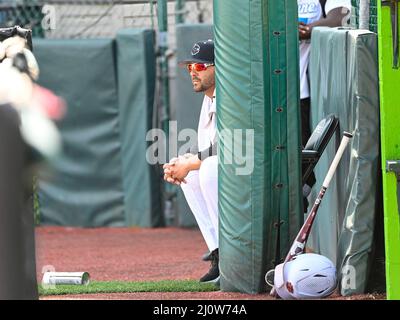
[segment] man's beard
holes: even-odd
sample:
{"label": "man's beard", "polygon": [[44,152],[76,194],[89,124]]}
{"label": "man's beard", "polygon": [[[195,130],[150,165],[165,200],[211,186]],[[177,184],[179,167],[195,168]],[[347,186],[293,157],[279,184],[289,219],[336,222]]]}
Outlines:
{"label": "man's beard", "polygon": [[197,87],[193,82],[193,88],[195,92],[204,92],[209,89],[209,88],[213,86],[213,83],[209,83],[209,82],[204,83],[198,80],[197,83],[196,81]]}
{"label": "man's beard", "polygon": [[203,91],[208,90],[200,83],[199,82],[200,86],[195,86],[194,84],[193,88],[195,92],[205,92]]}

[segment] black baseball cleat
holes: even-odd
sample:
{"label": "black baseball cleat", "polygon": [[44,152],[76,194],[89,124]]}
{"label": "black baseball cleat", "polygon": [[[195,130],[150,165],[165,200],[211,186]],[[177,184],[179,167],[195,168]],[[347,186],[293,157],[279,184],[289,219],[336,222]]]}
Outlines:
{"label": "black baseball cleat", "polygon": [[211,261],[212,256],[211,253],[212,252],[206,252],[208,253],[204,253],[202,257],[202,260],[205,261]]}
{"label": "black baseball cleat", "polygon": [[211,266],[208,272],[202,277],[198,280],[202,283],[216,283],[218,282],[220,277],[219,268],[219,256],[218,249],[213,250],[210,255],[211,257]]}

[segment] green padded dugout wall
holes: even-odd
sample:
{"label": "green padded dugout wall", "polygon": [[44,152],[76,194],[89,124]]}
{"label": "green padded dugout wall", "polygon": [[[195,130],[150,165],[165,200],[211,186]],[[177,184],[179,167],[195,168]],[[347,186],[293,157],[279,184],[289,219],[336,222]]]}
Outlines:
{"label": "green padded dugout wall", "polygon": [[121,175],[121,145],[119,139],[118,98],[114,52],[115,48],[113,39],[95,40],[47,40],[35,39],[35,53],[41,68],[40,83],[65,99],[68,105],[68,110],[66,116],[59,125],[63,140],[63,153],[58,161],[54,163],[54,173],[51,178],[42,176],[39,193],[41,216],[41,223],[50,224],[91,227],[96,226],[124,226],[124,199]]}
{"label": "green padded dugout wall", "polygon": [[377,51],[377,39],[376,34],[366,31],[344,29],[316,28],[313,32],[310,67],[311,87],[312,121],[313,127],[326,115],[333,113],[339,118],[339,130],[327,147],[315,169],[317,181],[314,189],[315,193],[320,187],[342,137],[343,131],[354,132],[354,137],[344,154],[320,207],[308,246],[312,249],[328,257],[337,263],[339,280],[345,277],[341,285],[341,294],[346,295],[365,292],[367,285],[374,252],[373,240],[376,235],[375,228],[375,220],[380,211],[380,196],[378,192],[381,181],[378,175],[379,159],[379,113]]}
{"label": "green padded dugout wall", "polygon": [[[274,0],[264,1],[232,0],[234,1],[214,1],[214,15],[216,50],[217,109],[219,138],[219,196],[220,228],[220,256],[221,290],[226,291],[237,291],[251,293],[263,292],[267,289],[264,278],[266,272],[284,257],[301,224],[300,173],[300,140],[298,60],[297,0],[278,1]],[[254,154],[248,153],[247,162],[254,161],[254,167],[250,174],[239,175],[237,170],[243,168],[236,153],[242,154],[239,146],[243,141],[243,150],[250,145],[251,138],[230,143],[222,138],[221,132],[234,129],[253,130],[254,136]],[[233,164],[229,164],[228,157],[233,154]]]}
{"label": "green padded dugout wall", "polygon": [[[174,96],[170,99],[176,103],[171,106],[171,110],[176,116],[172,119],[177,121],[177,128],[178,134],[181,130],[189,128],[197,131],[199,117],[204,94],[194,92],[189,73],[187,72],[186,68],[177,67],[175,80],[171,86],[175,86],[172,91]],[[201,40],[213,39],[213,26],[204,24],[178,24],[176,27],[176,39],[177,43],[176,50],[177,61],[184,60],[190,53],[194,43]],[[177,193],[176,210],[176,224],[185,227],[197,226],[196,222],[192,213],[180,188],[175,188]],[[179,142],[178,147],[182,146],[185,142]]]}
{"label": "green padded dugout wall", "polygon": [[[39,197],[42,224],[50,224],[92,227],[135,225],[146,227],[161,225],[158,195],[156,191],[158,181],[154,184],[152,169],[145,160],[146,141],[145,137],[151,117],[152,103],[152,92],[154,88],[154,54],[152,50],[153,33],[145,31],[122,31],[116,39],[66,40],[35,40],[35,53],[41,68],[40,83],[66,99],[69,111],[59,125],[63,140],[63,154],[54,163],[51,171],[42,172],[41,176]],[[131,188],[133,182],[137,188]]]}
{"label": "green padded dugout wall", "polygon": [[118,86],[119,109],[122,151],[122,174],[125,202],[125,212],[126,226],[134,225],[150,227],[159,226],[164,224],[161,208],[160,174],[157,170],[160,166],[156,165],[152,166],[147,163],[145,155],[150,142],[146,142],[146,132],[152,128],[155,78],[154,32],[150,30],[136,30],[128,29],[119,31],[116,38],[117,50],[117,64]]}

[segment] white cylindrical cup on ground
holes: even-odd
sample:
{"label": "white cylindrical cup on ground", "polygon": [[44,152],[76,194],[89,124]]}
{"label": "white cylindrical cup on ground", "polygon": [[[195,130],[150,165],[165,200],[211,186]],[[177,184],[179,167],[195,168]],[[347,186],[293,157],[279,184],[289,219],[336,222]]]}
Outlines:
{"label": "white cylindrical cup on ground", "polygon": [[42,285],[88,285],[90,281],[90,277],[88,272],[47,272],[43,274]]}

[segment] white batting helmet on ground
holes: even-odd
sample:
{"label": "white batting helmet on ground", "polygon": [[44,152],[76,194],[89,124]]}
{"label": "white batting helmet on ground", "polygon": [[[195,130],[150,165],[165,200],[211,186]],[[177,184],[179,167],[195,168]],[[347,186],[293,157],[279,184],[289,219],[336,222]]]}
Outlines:
{"label": "white batting helmet on ground", "polygon": [[274,286],[278,295],[283,299],[315,299],[327,297],[333,292],[336,287],[336,269],[331,260],[321,255],[310,253],[297,255],[293,260],[286,263],[278,265],[275,269],[274,280]]}

